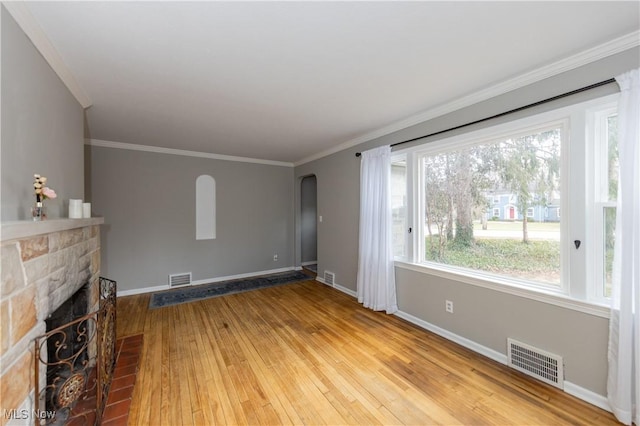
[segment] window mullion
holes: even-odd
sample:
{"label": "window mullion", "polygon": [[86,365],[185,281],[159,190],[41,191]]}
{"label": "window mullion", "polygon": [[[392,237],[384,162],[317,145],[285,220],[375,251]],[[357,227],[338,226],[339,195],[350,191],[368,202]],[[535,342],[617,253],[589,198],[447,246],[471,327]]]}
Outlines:
{"label": "window mullion", "polygon": [[406,236],[405,241],[406,259],[410,262],[415,262],[413,244],[415,239],[414,232],[415,228],[414,217],[415,217],[414,210],[415,198],[413,192],[415,177],[414,175],[415,171],[413,160],[414,154],[410,152],[406,154],[407,177],[406,182],[407,206],[406,204],[407,219],[406,223],[407,227],[405,230]]}
{"label": "window mullion", "polygon": [[421,167],[422,155],[413,154],[412,159],[413,175],[413,185],[412,192],[415,203],[413,210],[413,225],[412,252],[414,262],[419,263],[423,262],[424,258],[424,243],[425,239],[424,226],[424,184],[424,177],[423,168]]}

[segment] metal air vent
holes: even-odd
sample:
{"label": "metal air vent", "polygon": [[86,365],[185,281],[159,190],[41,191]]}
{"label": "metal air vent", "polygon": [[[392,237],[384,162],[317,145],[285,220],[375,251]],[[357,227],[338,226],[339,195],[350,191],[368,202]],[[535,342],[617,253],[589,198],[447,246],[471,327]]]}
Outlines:
{"label": "metal air vent", "polygon": [[526,344],[508,338],[508,365],[517,370],[563,390],[564,373],[563,372],[563,361],[562,357],[542,350]]}
{"label": "metal air vent", "polygon": [[335,281],[335,275],[334,273],[329,271],[325,271],[324,274],[324,280],[325,284],[332,286],[334,285]]}
{"label": "metal air vent", "polygon": [[172,287],[187,285],[191,284],[192,278],[192,272],[187,272],[189,273],[171,274],[169,276],[169,286]]}

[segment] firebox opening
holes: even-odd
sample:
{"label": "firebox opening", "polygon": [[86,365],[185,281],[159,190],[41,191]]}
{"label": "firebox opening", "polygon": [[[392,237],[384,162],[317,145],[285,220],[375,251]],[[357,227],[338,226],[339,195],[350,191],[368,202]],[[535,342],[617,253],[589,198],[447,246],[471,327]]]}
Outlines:
{"label": "firebox opening", "polygon": [[[89,313],[90,293],[90,284],[86,283],[68,299],[45,320],[48,333],[58,329],[47,342],[48,363],[46,376],[47,382],[46,400],[45,404],[46,410],[57,411],[63,407],[73,405],[73,395],[69,395],[69,390],[62,386],[76,371],[84,371],[90,356],[89,352],[90,348],[89,343],[95,330],[95,325],[90,321],[73,322]],[[76,382],[86,382],[88,377],[78,377]]]}

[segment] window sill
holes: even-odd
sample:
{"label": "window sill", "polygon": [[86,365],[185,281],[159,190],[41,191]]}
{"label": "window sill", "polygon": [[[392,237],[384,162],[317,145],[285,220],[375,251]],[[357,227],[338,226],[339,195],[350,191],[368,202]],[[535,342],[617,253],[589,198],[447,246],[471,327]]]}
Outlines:
{"label": "window sill", "polygon": [[436,276],[505,293],[565,308],[592,315],[604,318],[610,318],[610,308],[602,304],[572,298],[565,294],[546,289],[529,287],[507,280],[498,280],[477,274],[455,271],[449,268],[432,265],[411,263],[404,261],[395,260],[395,267]]}

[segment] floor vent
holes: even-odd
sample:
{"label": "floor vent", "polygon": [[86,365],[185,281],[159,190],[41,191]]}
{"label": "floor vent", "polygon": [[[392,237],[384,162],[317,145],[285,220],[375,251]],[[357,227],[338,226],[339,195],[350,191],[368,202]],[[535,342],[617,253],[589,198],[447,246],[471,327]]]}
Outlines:
{"label": "floor vent", "polygon": [[191,284],[192,278],[192,274],[190,271],[189,273],[171,274],[169,276],[169,286],[171,287],[187,285]]}
{"label": "floor vent", "polygon": [[325,271],[324,274],[324,280],[325,284],[332,286],[334,285],[335,281],[335,275],[334,273],[329,271]]}
{"label": "floor vent", "polygon": [[515,369],[556,387],[563,389],[564,374],[563,371],[563,360],[561,356],[555,355],[529,345],[507,338],[508,350],[508,365]]}

